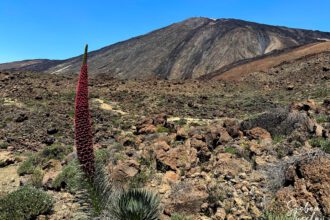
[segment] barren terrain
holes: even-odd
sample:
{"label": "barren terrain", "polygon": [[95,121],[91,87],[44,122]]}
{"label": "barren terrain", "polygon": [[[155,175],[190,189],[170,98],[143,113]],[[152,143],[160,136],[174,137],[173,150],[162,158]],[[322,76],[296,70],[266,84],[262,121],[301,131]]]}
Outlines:
{"label": "barren terrain", "polygon": [[[153,81],[117,80],[105,74],[90,76],[90,101],[96,154],[102,159],[106,155],[105,166],[111,179],[124,187],[145,187],[160,194],[162,209],[161,219],[173,219],[178,215],[193,219],[268,219],[269,213],[279,216],[307,204],[314,208],[316,216],[330,216],[329,158],[330,100],[330,53],[324,50],[329,43],[305,46],[317,54],[306,53],[300,48],[269,62],[249,64],[245,68],[253,71],[246,72],[238,71],[239,81],[227,80],[224,73],[219,80],[157,80]],[[60,180],[61,174],[73,166],[75,160],[73,132],[74,103],[77,75],[53,75],[24,72],[0,72],[0,177],[1,194],[6,194],[21,185],[34,184],[44,190],[56,200],[52,212],[39,216],[38,219],[88,219],[89,211],[72,184],[72,175]],[[296,206],[288,209],[287,203],[292,202]],[[300,215],[311,216],[314,212],[300,213]],[[32,159],[34,155],[41,160]]]}

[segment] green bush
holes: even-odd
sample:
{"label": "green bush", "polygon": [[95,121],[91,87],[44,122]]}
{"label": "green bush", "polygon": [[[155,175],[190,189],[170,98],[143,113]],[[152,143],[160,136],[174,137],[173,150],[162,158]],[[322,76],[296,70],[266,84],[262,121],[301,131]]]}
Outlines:
{"label": "green bush", "polygon": [[79,190],[80,188],[82,177],[82,173],[79,167],[78,160],[73,160],[75,161],[72,161],[62,169],[61,173],[56,177],[51,186],[58,190],[62,188],[66,188],[69,192],[73,193]]}
{"label": "green bush", "polygon": [[109,163],[109,159],[111,156],[110,150],[106,148],[102,149],[100,149],[95,152],[95,161],[97,164],[101,164],[103,165],[107,163],[108,161]]}
{"label": "green bush", "polygon": [[69,147],[56,144],[53,144],[53,145],[45,147],[39,154],[42,158],[49,159],[47,160],[54,159],[61,160],[68,154],[72,151],[72,147],[71,146]]}
{"label": "green bush", "polygon": [[319,123],[323,123],[330,122],[330,116],[325,115],[323,114],[319,114],[321,115],[317,115],[315,118],[318,124]]}
{"label": "green bush", "polygon": [[51,145],[53,146],[48,146],[46,147],[41,151],[35,154],[30,155],[26,161],[22,162],[17,171],[19,175],[32,174],[36,168],[41,166],[47,162],[52,159],[61,160],[68,154],[72,151],[72,147],[68,147],[59,145]]}
{"label": "green bush", "polygon": [[324,152],[329,153],[330,153],[330,141],[329,139],[319,138],[313,138],[309,140],[309,144],[310,143],[312,147],[316,147],[322,149]]}
{"label": "green bush", "polygon": [[113,220],[159,220],[159,205],[160,201],[158,196],[146,190],[142,189],[131,189],[122,193],[118,197],[113,203],[110,209],[110,214]]}
{"label": "green bush", "polygon": [[0,149],[7,149],[8,145],[8,143],[6,142],[0,141]]}
{"label": "green bush", "polygon": [[285,140],[285,136],[281,135],[274,135],[273,139],[273,143],[275,144],[283,142]]}
{"label": "green bush", "polygon": [[22,162],[17,171],[19,175],[31,174],[33,173],[35,168],[41,163],[41,159],[38,155],[34,154],[29,157],[28,158],[28,159],[23,162]]}
{"label": "green bush", "polygon": [[40,168],[36,168],[33,172],[30,178],[29,183],[33,186],[39,188],[43,187],[42,186],[42,181],[44,176],[44,172]]}
{"label": "green bush", "polygon": [[27,220],[36,218],[38,215],[45,214],[49,213],[51,211],[53,204],[53,199],[49,195],[42,191],[32,187],[25,186],[1,198],[0,199],[0,220]]}
{"label": "green bush", "polygon": [[188,121],[186,119],[182,118],[181,118],[178,120],[174,121],[174,123],[181,126],[186,125]]}
{"label": "green bush", "polygon": [[225,147],[224,151],[225,153],[236,154],[237,153],[237,149],[234,147]]}
{"label": "green bush", "polygon": [[160,125],[159,125],[156,127],[156,131],[159,133],[169,133],[170,131],[170,129]]}

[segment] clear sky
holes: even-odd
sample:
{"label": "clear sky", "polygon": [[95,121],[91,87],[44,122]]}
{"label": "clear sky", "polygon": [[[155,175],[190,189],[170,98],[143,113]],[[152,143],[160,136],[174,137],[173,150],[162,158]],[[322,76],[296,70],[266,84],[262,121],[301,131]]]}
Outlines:
{"label": "clear sky", "polygon": [[276,25],[326,31],[330,32],[330,0],[0,0],[0,63],[19,60],[37,58],[64,59],[81,54],[85,43],[89,43],[89,49],[94,50],[133,37],[190,17],[200,16],[214,18],[234,18]]}

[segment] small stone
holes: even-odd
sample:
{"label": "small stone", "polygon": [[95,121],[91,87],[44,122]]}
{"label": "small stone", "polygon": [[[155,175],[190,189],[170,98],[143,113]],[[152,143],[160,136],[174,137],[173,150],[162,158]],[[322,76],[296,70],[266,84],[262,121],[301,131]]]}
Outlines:
{"label": "small stone", "polygon": [[248,220],[252,219],[252,217],[247,215],[242,215],[244,216],[240,216],[240,219],[244,220]]}
{"label": "small stone", "polygon": [[8,146],[7,149],[9,151],[14,151],[16,149],[12,146]]}
{"label": "small stone", "polygon": [[292,91],[294,89],[294,85],[288,85],[286,89],[289,91]]}
{"label": "small stone", "polygon": [[226,212],[224,208],[218,208],[214,216],[215,218],[215,220],[224,220],[226,217]]}
{"label": "small stone", "polygon": [[2,168],[10,165],[15,163],[15,159],[13,158],[7,158],[3,160],[0,160],[0,168]]}
{"label": "small stone", "polygon": [[229,181],[235,184],[238,182],[236,179],[232,179]]}
{"label": "small stone", "polygon": [[165,181],[166,183],[170,182],[172,183],[178,181],[179,177],[179,175],[173,171],[167,171],[164,175],[162,179],[164,183]]}
{"label": "small stone", "polygon": [[201,210],[206,210],[209,206],[209,204],[207,203],[203,203],[201,206]]}
{"label": "small stone", "polygon": [[252,205],[250,208],[252,213],[253,214],[257,217],[259,217],[263,214],[262,213],[256,206]]}
{"label": "small stone", "polygon": [[227,180],[227,181],[232,179],[234,177],[232,175],[228,174],[224,176],[226,177],[223,179]]}
{"label": "small stone", "polygon": [[56,128],[51,128],[47,130],[47,134],[52,135],[58,133],[58,129]]}
{"label": "small stone", "polygon": [[234,218],[234,216],[230,214],[229,213],[226,217],[227,220],[236,220],[236,218]]}
{"label": "small stone", "polygon": [[316,136],[317,137],[322,137],[323,135],[323,127],[318,124],[315,124],[313,129]]}
{"label": "small stone", "polygon": [[46,220],[47,219],[45,215],[39,215],[37,218],[37,220]]}
{"label": "small stone", "polygon": [[248,178],[247,177],[247,174],[245,173],[240,173],[238,174],[239,178],[244,179]]}
{"label": "small stone", "polygon": [[43,97],[39,95],[34,97],[36,98],[34,99],[38,100],[42,100],[43,98]]}
{"label": "small stone", "polygon": [[242,207],[244,204],[243,200],[237,197],[235,198],[234,199],[235,203],[240,207]]}
{"label": "small stone", "polygon": [[28,116],[25,114],[23,113],[19,115],[15,120],[15,122],[18,122],[19,123],[24,121],[28,119]]}
{"label": "small stone", "polygon": [[29,180],[28,178],[21,178],[19,184],[20,186],[24,186],[28,184]]}
{"label": "small stone", "polygon": [[55,142],[55,138],[53,137],[46,137],[43,142],[44,144],[48,145],[48,146],[53,144]]}
{"label": "small stone", "polygon": [[246,186],[244,186],[240,189],[244,192],[248,192],[249,191]]}

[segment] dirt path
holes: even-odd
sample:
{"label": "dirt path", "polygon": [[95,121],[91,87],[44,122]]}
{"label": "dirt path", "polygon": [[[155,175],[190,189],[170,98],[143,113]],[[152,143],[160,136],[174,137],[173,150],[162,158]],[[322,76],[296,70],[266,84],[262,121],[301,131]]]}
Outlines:
{"label": "dirt path", "polygon": [[115,102],[111,104],[105,103],[105,101],[101,99],[95,99],[97,98],[93,99],[92,98],[92,102],[97,103],[99,104],[99,108],[104,110],[116,112],[122,115],[128,114],[127,113],[121,110],[117,109],[115,109],[115,108],[119,107],[116,105],[114,109]]}
{"label": "dirt path", "polygon": [[207,124],[218,121],[222,121],[223,119],[224,118],[220,119],[208,119],[192,118],[187,117],[185,118],[175,117],[171,117],[167,119],[167,121],[174,122],[174,121],[178,121],[183,119],[187,121],[189,123],[198,123]]}
{"label": "dirt path", "polygon": [[[17,164],[13,164],[11,165],[10,165],[0,168],[0,196],[9,192],[13,191],[19,187],[19,181],[20,183],[19,177],[17,173],[18,166]],[[12,157],[11,153],[7,151],[0,151],[0,161],[3,161],[11,157]]]}
{"label": "dirt path", "polygon": [[22,103],[20,102],[19,102],[15,99],[8,98],[4,98],[3,100],[3,104],[6,106],[14,106],[18,108],[22,108],[26,106]]}

